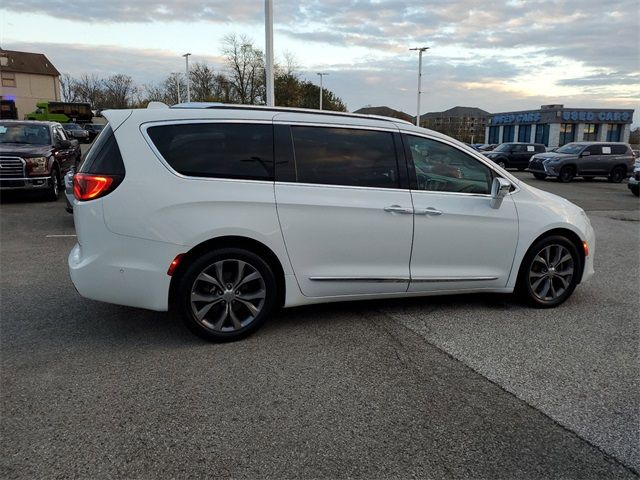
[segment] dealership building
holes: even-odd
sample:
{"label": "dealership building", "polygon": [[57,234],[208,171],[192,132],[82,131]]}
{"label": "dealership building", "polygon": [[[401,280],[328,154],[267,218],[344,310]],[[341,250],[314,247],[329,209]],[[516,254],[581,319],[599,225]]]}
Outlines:
{"label": "dealership building", "polygon": [[595,141],[628,142],[632,120],[634,110],[574,108],[566,108],[562,105],[544,105],[538,110],[531,110],[490,114],[485,130],[485,143],[496,144],[507,142],[522,142],[541,143],[549,147],[557,147],[575,141]]}

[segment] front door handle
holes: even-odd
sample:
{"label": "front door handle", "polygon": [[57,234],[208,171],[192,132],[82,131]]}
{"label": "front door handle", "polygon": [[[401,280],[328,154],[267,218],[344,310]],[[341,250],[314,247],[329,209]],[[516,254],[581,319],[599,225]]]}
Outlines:
{"label": "front door handle", "polygon": [[390,206],[384,207],[384,211],[387,212],[391,213],[408,214],[412,214],[414,213],[412,208],[401,207],[400,205],[392,205]]}
{"label": "front door handle", "polygon": [[421,215],[438,216],[443,214],[443,212],[432,207],[427,207],[429,208],[415,210],[415,214],[417,215]]}

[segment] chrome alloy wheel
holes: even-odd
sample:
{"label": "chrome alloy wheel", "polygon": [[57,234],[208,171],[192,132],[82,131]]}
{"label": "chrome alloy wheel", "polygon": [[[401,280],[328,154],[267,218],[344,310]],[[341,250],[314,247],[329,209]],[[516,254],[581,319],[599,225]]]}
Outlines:
{"label": "chrome alloy wheel", "polygon": [[575,267],[573,257],[567,248],[558,244],[549,244],[539,251],[532,261],[529,273],[529,283],[531,288],[531,292],[540,300],[546,302],[552,301],[560,297],[570,287],[573,276]]}
{"label": "chrome alloy wheel", "polygon": [[196,278],[191,289],[190,299],[191,309],[195,319],[205,328],[218,332],[233,332],[241,329],[251,324],[260,313],[264,305],[266,296],[266,289],[264,279],[257,269],[247,262],[236,259],[227,259],[216,262],[204,269]]}

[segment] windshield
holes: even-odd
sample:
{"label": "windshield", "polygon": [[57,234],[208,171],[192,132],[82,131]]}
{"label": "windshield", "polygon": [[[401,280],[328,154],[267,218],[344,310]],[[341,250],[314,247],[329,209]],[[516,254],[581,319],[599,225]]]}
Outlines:
{"label": "windshield", "polygon": [[18,124],[4,123],[0,123],[0,144],[13,143],[39,145],[50,145],[51,143],[49,128],[44,125]]}
{"label": "windshield", "polygon": [[581,152],[585,146],[586,145],[575,143],[569,143],[559,148],[555,151],[556,153],[573,154],[577,154]]}
{"label": "windshield", "polygon": [[507,143],[502,143],[504,144],[501,144],[493,150],[494,152],[509,151],[511,145]]}

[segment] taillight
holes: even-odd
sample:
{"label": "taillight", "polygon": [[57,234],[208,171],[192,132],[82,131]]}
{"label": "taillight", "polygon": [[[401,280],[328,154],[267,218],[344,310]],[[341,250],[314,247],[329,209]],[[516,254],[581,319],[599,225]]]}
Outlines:
{"label": "taillight", "polygon": [[75,198],[80,201],[86,201],[96,199],[105,196],[116,188],[122,180],[122,176],[106,175],[100,175],[84,173],[76,173],[73,178],[73,189]]}

